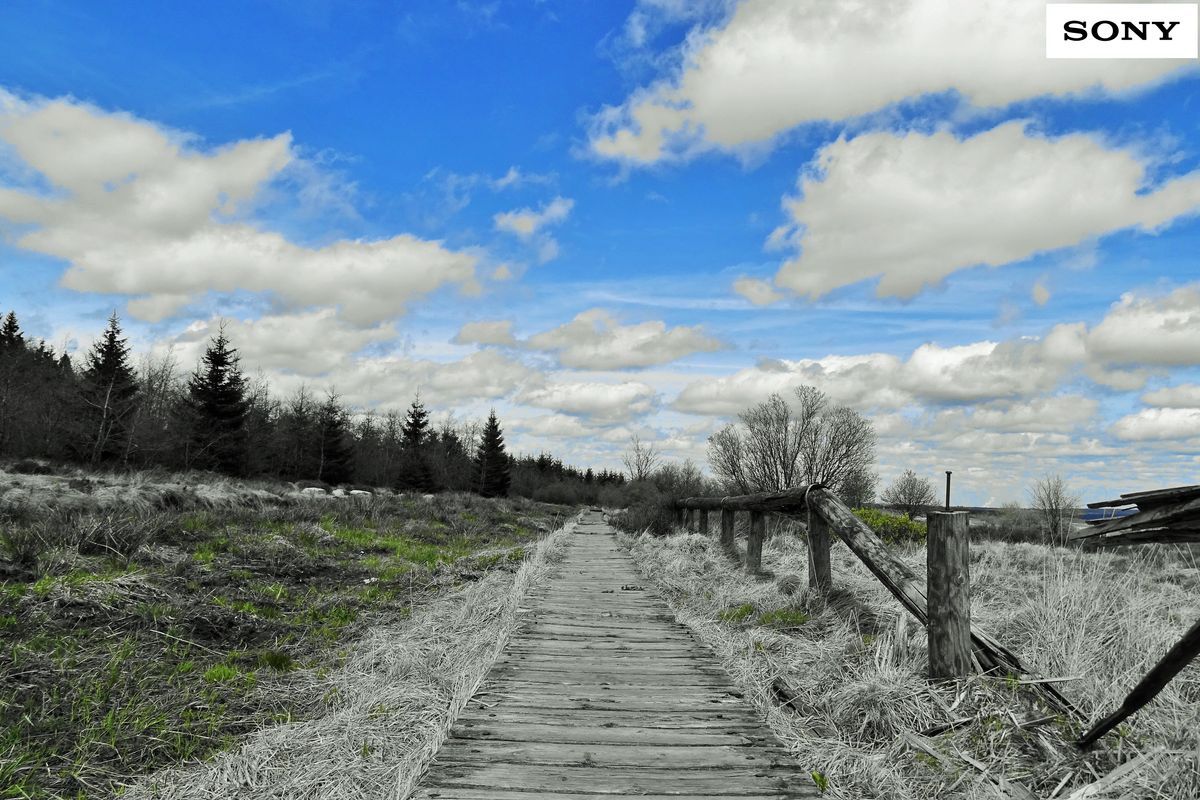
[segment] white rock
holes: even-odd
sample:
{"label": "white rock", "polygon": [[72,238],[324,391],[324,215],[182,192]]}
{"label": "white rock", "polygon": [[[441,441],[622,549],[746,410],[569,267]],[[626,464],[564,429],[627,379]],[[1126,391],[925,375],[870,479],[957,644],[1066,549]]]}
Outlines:
{"label": "white rock", "polygon": [[352,496],[365,496],[369,497],[373,495],[373,493],[369,491],[361,490],[350,490],[349,495]]}

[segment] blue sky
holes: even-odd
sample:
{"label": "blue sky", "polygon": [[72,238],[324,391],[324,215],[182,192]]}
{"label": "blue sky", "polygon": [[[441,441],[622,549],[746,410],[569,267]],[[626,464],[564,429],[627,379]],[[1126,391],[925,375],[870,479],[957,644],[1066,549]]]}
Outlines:
{"label": "blue sky", "polygon": [[213,2],[198,10],[170,4],[12,2],[0,18],[0,306],[16,308],[28,333],[75,352],[86,347],[115,308],[141,354],[174,357],[184,371],[223,318],[251,371],[261,371],[279,393],[333,387],[358,408],[404,408],[417,390],[434,410],[468,420],[496,407],[517,450],[550,450],[572,462],[615,467],[632,434],[657,441],[666,456],[704,461],[705,439],[744,407],[807,382],[876,419],[883,483],[909,467],[932,477],[954,468],[962,501],[1019,500],[1035,476],[1062,471],[1084,498],[1195,480],[1200,460],[1200,222],[1200,80],[1191,62],[1045,60],[1041,4],[1017,0],[943,12],[936,0],[905,0],[884,20],[850,4],[761,0],[514,1],[449,3]]}

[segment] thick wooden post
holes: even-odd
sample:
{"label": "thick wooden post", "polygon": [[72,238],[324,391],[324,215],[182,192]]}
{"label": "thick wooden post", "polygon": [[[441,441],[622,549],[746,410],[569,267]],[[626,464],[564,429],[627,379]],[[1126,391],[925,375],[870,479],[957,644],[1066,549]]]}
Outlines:
{"label": "thick wooden post", "polygon": [[766,517],[763,511],[751,510],[750,515],[750,526],[747,543],[745,567],[748,573],[755,574],[761,572],[761,556],[762,546],[765,530]]}
{"label": "thick wooden post", "polygon": [[735,552],[735,534],[736,512],[731,509],[721,509],[721,524],[720,543],[723,549],[731,553]]}
{"label": "thick wooden post", "polygon": [[929,512],[927,516],[928,531],[927,544],[927,564],[928,634],[930,677],[934,679],[959,678],[972,673],[971,651],[969,556],[969,516],[967,512]]}
{"label": "thick wooden post", "polygon": [[828,524],[819,515],[809,513],[810,525],[807,533],[808,543],[808,579],[810,591],[823,594],[829,591],[832,587],[832,576],[830,560],[830,534]]}
{"label": "thick wooden post", "polygon": [[699,533],[707,536],[709,532],[709,515],[707,510],[699,509],[698,512],[699,516],[698,521],[698,531]]}

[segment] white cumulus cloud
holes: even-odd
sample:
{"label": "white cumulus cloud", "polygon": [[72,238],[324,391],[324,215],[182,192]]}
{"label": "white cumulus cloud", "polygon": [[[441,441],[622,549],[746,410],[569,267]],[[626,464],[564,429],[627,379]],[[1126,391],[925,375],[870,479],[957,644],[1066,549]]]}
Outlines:
{"label": "white cumulus cloud", "polygon": [[477,321],[465,323],[453,339],[453,343],[462,344],[502,345],[503,346],[516,344],[512,331],[513,324],[511,320],[494,320],[492,321]]}
{"label": "white cumulus cloud", "polygon": [[406,234],[375,240],[339,240],[323,246],[302,246],[252,220],[252,204],[296,158],[290,134],[242,141],[214,149],[203,149],[195,138],[125,114],[111,113],[71,100],[23,101],[0,92],[0,138],[18,164],[0,184],[0,217],[9,222],[16,246],[59,258],[70,264],[61,281],[69,289],[136,296],[130,311],[156,321],[205,292],[269,292],[292,310],[314,305],[337,305],[345,319],[364,326],[399,315],[408,302],[450,283],[473,289],[478,256]]}
{"label": "white cumulus cloud", "polygon": [[963,140],[948,132],[898,134],[883,131],[836,141],[821,150],[799,181],[799,194],[783,201],[789,222],[772,234],[770,245],[794,247],[799,252],[780,267],[775,284],[815,298],[843,286],[878,277],[877,295],[908,298],[954,272],[979,265],[998,266],[1131,227],[1151,231],[1200,207],[1200,173],[1190,173],[1145,193],[1146,164],[1130,151],[1108,148],[1090,135],[1074,134],[1053,138],[1030,134],[1022,122],[1010,122]]}
{"label": "white cumulus cloud", "polygon": [[568,217],[574,205],[574,200],[558,196],[538,210],[527,208],[512,211],[497,213],[493,219],[496,229],[512,233],[522,238],[529,238],[543,228],[563,221]]}
{"label": "white cumulus cloud", "polygon": [[[593,121],[591,148],[598,155],[637,164],[688,156],[712,148],[730,150],[766,142],[803,123],[857,117],[921,95],[954,91],[975,106],[995,107],[1042,95],[1061,96],[1095,91],[1120,92],[1153,83],[1186,67],[1168,60],[1049,60],[1044,52],[1045,3],[1033,0],[964,3],[951,0],[894,0],[872,3],[830,2],[826,0],[743,0],[719,27],[693,29],[682,46],[677,67],[671,75],[638,90],[619,106],[605,108]],[[630,36],[644,28],[644,16],[632,16]]]}
{"label": "white cumulus cloud", "polygon": [[679,326],[669,329],[663,321],[651,321],[623,326],[611,315],[602,309],[592,309],[579,314],[566,324],[530,337],[523,344],[530,349],[554,352],[563,366],[588,369],[613,369],[650,366],[667,363],[695,353],[716,351],[726,346],[722,342],[705,334],[700,326]]}

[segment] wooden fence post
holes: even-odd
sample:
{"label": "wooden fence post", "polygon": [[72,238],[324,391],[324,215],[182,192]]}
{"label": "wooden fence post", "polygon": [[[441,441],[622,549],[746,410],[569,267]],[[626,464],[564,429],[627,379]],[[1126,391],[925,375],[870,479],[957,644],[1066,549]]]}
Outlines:
{"label": "wooden fence post", "polygon": [[690,532],[694,530],[696,525],[696,516],[698,512],[695,508],[689,508],[687,512],[686,524],[685,525],[686,530]]}
{"label": "wooden fence post", "polygon": [[967,512],[931,512],[927,513],[927,605],[930,678],[935,679],[958,678],[972,673],[970,611],[969,547],[969,516]]}
{"label": "wooden fence post", "polygon": [[723,549],[727,552],[732,553],[736,551],[735,544],[735,532],[736,512],[731,509],[721,509],[721,524],[720,543]]}
{"label": "wooden fence post", "polygon": [[832,577],[830,559],[830,534],[828,525],[820,515],[809,513],[810,526],[807,532],[808,544],[808,579],[810,591],[823,594],[829,591],[832,587]]}
{"label": "wooden fence post", "polygon": [[698,532],[703,535],[707,536],[709,532],[709,516],[708,511],[704,509],[698,510],[699,518]]}
{"label": "wooden fence post", "polygon": [[766,517],[764,511],[752,510],[750,514],[750,527],[747,539],[746,560],[745,566],[747,571],[752,574],[758,574],[761,570],[761,554],[765,528]]}
{"label": "wooden fence post", "polygon": [[683,506],[677,506],[675,515],[676,519],[676,524],[681,527],[684,524],[686,511]]}

